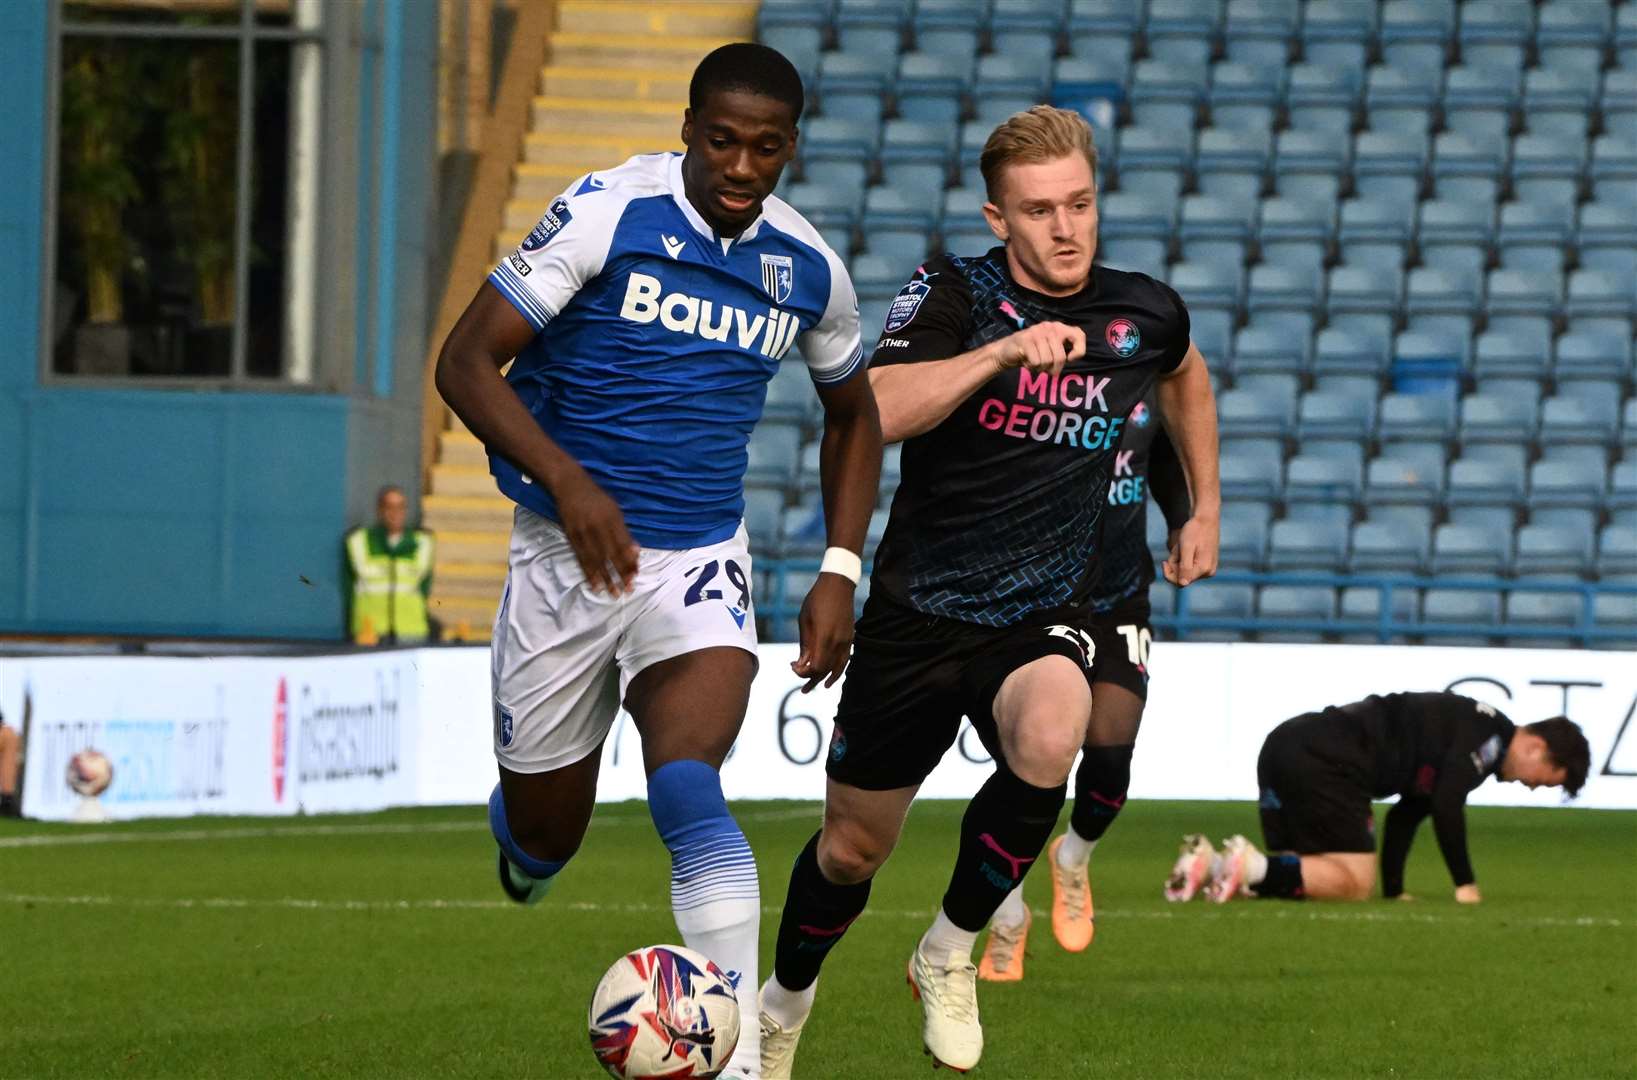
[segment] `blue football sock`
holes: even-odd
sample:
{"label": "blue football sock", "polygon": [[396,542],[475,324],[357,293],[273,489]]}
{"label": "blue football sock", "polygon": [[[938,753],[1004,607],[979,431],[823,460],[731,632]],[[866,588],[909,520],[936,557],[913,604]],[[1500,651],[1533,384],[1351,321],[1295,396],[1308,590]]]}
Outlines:
{"label": "blue football sock", "polygon": [[496,784],[489,801],[489,820],[492,833],[501,850],[514,867],[536,881],[545,881],[555,876],[568,860],[542,860],[530,855],[521,848],[513,838],[507,821],[501,787]]}

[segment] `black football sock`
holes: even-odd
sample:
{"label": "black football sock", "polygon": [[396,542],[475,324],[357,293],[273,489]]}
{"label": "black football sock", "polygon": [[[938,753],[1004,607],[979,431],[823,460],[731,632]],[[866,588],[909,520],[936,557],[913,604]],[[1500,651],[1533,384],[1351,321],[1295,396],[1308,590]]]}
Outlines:
{"label": "black football sock", "polygon": [[871,887],[871,880],[849,885],[832,883],[822,874],[816,857],[819,833],[815,833],[798,856],[793,868],[776,941],[774,974],[779,984],[790,991],[804,990],[816,980],[826,955],[865,908]]}
{"label": "black football sock", "polygon": [[14,793],[0,794],[0,817],[18,816],[18,800]]}
{"label": "black football sock", "polygon": [[1001,765],[971,800],[962,821],[960,846],[951,880],[943,900],[943,910],[952,923],[973,933],[983,929],[1008,894],[1016,887],[1045,846],[1066,797],[1066,784],[1044,789],[1027,783]]}
{"label": "black football sock", "polygon": [[1267,871],[1262,881],[1250,886],[1251,891],[1260,898],[1273,898],[1299,899],[1305,896],[1302,875],[1301,856],[1293,853],[1270,854],[1267,857]]}
{"label": "black football sock", "polygon": [[1077,835],[1089,841],[1099,840],[1123,808],[1130,780],[1131,761],[1135,745],[1086,747],[1075,775],[1074,801],[1069,822]]}

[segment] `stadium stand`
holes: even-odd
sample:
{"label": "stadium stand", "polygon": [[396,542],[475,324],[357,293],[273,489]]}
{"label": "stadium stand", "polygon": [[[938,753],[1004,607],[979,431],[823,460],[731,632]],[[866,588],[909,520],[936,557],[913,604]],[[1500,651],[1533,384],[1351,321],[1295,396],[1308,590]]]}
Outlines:
{"label": "stadium stand", "polygon": [[[990,245],[975,157],[990,128],[1012,110],[1042,100],[1082,110],[1101,146],[1099,261],[1168,279],[1190,304],[1194,335],[1218,379],[1225,502],[1222,580],[1200,589],[1155,588],[1156,623],[1185,638],[1631,644],[1637,640],[1637,400],[1633,396],[1633,320],[1637,300],[1637,3],[1407,0],[925,0],[886,4],[764,3],[758,31],[797,59],[816,95],[802,154],[783,191],[798,208],[825,218],[872,301],[906,277],[927,249],[974,253]],[[765,424],[754,440],[778,442],[795,475],[783,498],[813,520],[816,456],[789,449],[787,429]],[[760,563],[793,605],[813,564],[762,541]],[[763,606],[773,630],[788,626],[794,607]],[[836,150],[831,122],[851,124],[851,145]],[[852,73],[878,90],[877,100],[859,103]],[[811,410],[798,423],[809,447],[818,433]],[[893,56],[874,70],[852,58]]]}

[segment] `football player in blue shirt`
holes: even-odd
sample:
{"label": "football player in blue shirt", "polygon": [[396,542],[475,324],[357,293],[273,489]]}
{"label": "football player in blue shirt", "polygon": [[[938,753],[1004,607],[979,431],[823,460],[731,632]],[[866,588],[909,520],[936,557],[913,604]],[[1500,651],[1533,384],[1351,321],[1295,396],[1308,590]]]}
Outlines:
{"label": "football player in blue shirt", "polygon": [[837,680],[848,660],[861,549],[876,497],[882,444],[879,416],[862,359],[855,294],[843,263],[811,225],[772,193],[795,148],[804,95],[798,73],[780,53],[758,44],[733,44],[710,53],[695,70],[681,134],[687,152],[644,155],[573,182],[515,252],[501,260],[448,336],[436,368],[443,399],[487,447],[499,488],[517,503],[506,586],[492,633],[494,744],[501,777],[489,803],[502,887],[518,902],[536,902],[579,846],[593,810],[602,742],[623,703],[641,735],[652,819],[672,855],[672,904],[683,939],[736,979],[745,1023],[728,1072],[757,1076],[757,949],[760,903],[755,861],[722,795],[718,769],[740,730],[757,661],[750,560],[742,517],[748,438],[763,409],[767,383],[792,345],[798,344],[826,413],[820,463],[830,551],[802,609],[796,673],[812,686]]}

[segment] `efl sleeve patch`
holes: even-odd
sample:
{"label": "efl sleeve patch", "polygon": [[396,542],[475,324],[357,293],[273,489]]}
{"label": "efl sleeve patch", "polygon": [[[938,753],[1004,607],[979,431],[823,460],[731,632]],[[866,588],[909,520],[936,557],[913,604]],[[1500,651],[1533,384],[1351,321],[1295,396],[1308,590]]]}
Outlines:
{"label": "efl sleeve patch", "polygon": [[900,331],[912,322],[924,301],[931,291],[931,287],[923,280],[915,280],[905,285],[891,302],[883,328],[883,333],[889,334]]}

